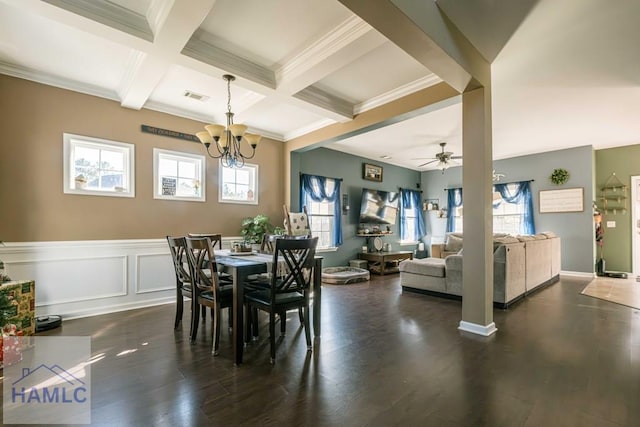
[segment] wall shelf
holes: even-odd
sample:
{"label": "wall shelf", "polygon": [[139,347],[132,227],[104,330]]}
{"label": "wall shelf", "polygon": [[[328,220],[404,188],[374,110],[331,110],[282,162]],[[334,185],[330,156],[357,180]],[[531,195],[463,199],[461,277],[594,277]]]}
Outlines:
{"label": "wall shelf", "polygon": [[601,192],[599,198],[601,211],[605,213],[617,214],[619,213],[626,214],[627,210],[627,193],[628,187],[620,181],[613,172],[601,188]]}

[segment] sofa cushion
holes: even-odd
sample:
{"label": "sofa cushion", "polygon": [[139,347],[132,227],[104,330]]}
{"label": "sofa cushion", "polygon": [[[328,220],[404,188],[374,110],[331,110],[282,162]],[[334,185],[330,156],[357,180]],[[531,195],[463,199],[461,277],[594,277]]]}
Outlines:
{"label": "sofa cushion", "polygon": [[493,240],[494,244],[504,244],[515,243],[519,242],[518,238],[511,236],[506,235],[506,236],[499,237],[495,237]]}
{"label": "sofa cushion", "polygon": [[545,235],[548,238],[552,238],[556,237],[556,234],[553,232],[549,231],[545,231],[545,232],[538,233],[541,234]]}
{"label": "sofa cushion", "polygon": [[546,240],[548,238],[545,234],[539,233],[532,236],[535,240]]}
{"label": "sofa cushion", "polygon": [[533,236],[529,235],[518,235],[520,236],[516,236],[519,241],[523,242],[532,241],[536,239]]}
{"label": "sofa cushion", "polygon": [[445,251],[450,252],[457,252],[462,249],[463,245],[463,241],[462,237],[452,234],[448,234],[446,239],[445,246]]}
{"label": "sofa cushion", "polygon": [[445,259],[439,258],[422,258],[424,259],[403,260],[399,265],[399,271],[404,272],[425,275],[435,277],[445,277]]}

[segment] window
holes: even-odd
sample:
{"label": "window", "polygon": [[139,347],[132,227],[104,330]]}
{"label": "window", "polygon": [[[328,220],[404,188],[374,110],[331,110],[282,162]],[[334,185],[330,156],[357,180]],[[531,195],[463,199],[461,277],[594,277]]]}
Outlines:
{"label": "window", "polygon": [[333,247],[334,214],[334,202],[327,201],[317,202],[311,201],[307,206],[311,233],[313,237],[318,237],[318,247],[324,248]]}
{"label": "window", "polygon": [[[493,195],[493,233],[524,234],[535,234],[535,227],[533,219],[533,206],[529,180],[520,182],[507,184],[495,184]],[[462,219],[463,215],[462,198],[462,194],[460,189],[449,189],[448,200],[450,206],[456,206],[449,210],[447,225],[447,231],[451,231],[462,232]]]}
{"label": "window", "polygon": [[499,193],[494,193],[493,212],[493,229],[494,233],[503,233],[515,235],[521,233],[524,210],[524,206],[521,204],[509,203],[503,200]]}
{"label": "window", "polygon": [[221,161],[219,167],[220,175],[219,202],[246,204],[258,205],[258,165],[246,164],[241,168],[233,167],[225,167]]}
{"label": "window", "polygon": [[154,148],[153,152],[154,158],[154,198],[159,199],[190,201],[205,201],[205,176],[205,160],[204,156],[180,152],[171,151]]}
{"label": "window", "polygon": [[64,163],[63,170],[64,181],[63,183],[64,193],[70,194],[99,195],[121,197],[135,197],[134,162],[134,148],[132,144],[64,133],[63,140]]}
{"label": "window", "polygon": [[342,233],[340,217],[340,188],[341,180],[337,179],[320,176],[301,174],[300,179],[301,188],[300,197],[300,206],[306,206],[309,217],[310,230],[313,236],[318,238],[318,248],[333,248],[342,245]]}
{"label": "window", "polygon": [[426,234],[421,207],[421,192],[412,190],[401,189],[400,230],[401,243],[417,242]]}

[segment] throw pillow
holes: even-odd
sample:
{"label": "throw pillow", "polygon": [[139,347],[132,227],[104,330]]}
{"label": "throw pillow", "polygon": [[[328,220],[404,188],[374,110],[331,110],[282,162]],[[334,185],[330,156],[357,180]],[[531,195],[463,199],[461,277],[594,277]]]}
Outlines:
{"label": "throw pillow", "polygon": [[463,239],[454,235],[448,233],[447,238],[447,239],[445,243],[445,251],[450,252],[457,252],[461,250],[463,245]]}

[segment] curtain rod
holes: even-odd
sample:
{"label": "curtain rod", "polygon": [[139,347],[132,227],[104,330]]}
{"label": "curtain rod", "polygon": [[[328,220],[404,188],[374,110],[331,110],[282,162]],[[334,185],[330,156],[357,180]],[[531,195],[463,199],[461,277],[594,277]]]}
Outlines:
{"label": "curtain rod", "polygon": [[[423,193],[423,191],[421,190],[405,189],[404,190],[416,191],[420,193]],[[401,192],[403,189],[402,187],[398,187]]]}
{"label": "curtain rod", "polygon": [[[523,182],[534,182],[535,180],[536,179],[532,179],[528,180],[517,181],[507,182],[498,182],[493,184],[493,185],[498,184],[513,184]],[[454,187],[450,188],[445,188],[444,191],[459,189],[462,189],[462,187]]]}
{"label": "curtain rod", "polygon": [[[338,178],[330,177],[320,176],[328,179],[332,179],[338,181],[343,181],[343,178]],[[316,175],[300,172],[299,171],[299,176],[305,175],[314,176],[319,176],[321,175]]]}

